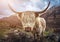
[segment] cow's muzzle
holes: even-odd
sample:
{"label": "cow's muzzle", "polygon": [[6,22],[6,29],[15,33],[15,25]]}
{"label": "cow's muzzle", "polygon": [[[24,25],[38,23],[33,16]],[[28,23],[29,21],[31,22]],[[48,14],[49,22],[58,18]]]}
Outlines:
{"label": "cow's muzzle", "polygon": [[31,32],[31,27],[25,27],[25,31],[27,32]]}

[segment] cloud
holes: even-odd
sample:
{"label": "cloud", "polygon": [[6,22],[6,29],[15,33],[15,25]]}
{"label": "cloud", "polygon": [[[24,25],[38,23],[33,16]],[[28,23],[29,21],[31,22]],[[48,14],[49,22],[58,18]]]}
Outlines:
{"label": "cloud", "polygon": [[[11,4],[17,11],[22,11],[31,10],[29,11],[33,10],[31,11],[37,11],[38,10],[39,11],[45,8],[46,7],[48,2],[40,0],[28,0],[24,1],[26,0],[22,0],[18,1],[20,0],[16,0],[12,3]],[[43,5],[43,3],[44,3],[44,4]],[[12,4],[13,4],[14,5],[12,5]]]}

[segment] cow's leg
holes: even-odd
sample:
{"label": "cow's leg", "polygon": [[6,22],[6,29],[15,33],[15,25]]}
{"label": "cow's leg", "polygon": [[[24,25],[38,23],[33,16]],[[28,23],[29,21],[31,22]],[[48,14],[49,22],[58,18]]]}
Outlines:
{"label": "cow's leg", "polygon": [[46,27],[46,22],[44,18],[37,17],[36,20],[36,27],[39,32],[39,35],[41,35],[41,33],[45,31]]}
{"label": "cow's leg", "polygon": [[37,17],[36,20],[36,31],[39,33],[37,34],[39,38],[40,37],[43,36],[43,32],[45,31],[46,26],[46,22],[44,18]]}

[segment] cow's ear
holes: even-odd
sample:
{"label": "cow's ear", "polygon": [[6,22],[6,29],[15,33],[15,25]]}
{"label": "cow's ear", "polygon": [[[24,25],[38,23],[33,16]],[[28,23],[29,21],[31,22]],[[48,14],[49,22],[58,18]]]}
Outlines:
{"label": "cow's ear", "polygon": [[20,17],[21,19],[22,12],[19,12],[17,13],[18,17]]}
{"label": "cow's ear", "polygon": [[39,13],[35,13],[35,17],[38,17],[39,15]]}
{"label": "cow's ear", "polygon": [[17,14],[22,14],[22,12],[18,12]]}

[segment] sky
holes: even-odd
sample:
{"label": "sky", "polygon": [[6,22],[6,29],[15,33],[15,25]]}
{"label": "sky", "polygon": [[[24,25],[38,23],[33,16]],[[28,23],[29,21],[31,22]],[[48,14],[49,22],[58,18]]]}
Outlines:
{"label": "sky", "polygon": [[60,5],[60,0],[0,0],[0,18],[12,16],[10,15],[14,15],[14,13],[9,9],[8,4],[10,4],[14,10],[19,11],[17,12],[24,11],[40,11],[46,8],[49,1],[50,1],[50,7],[55,6],[56,6]]}

